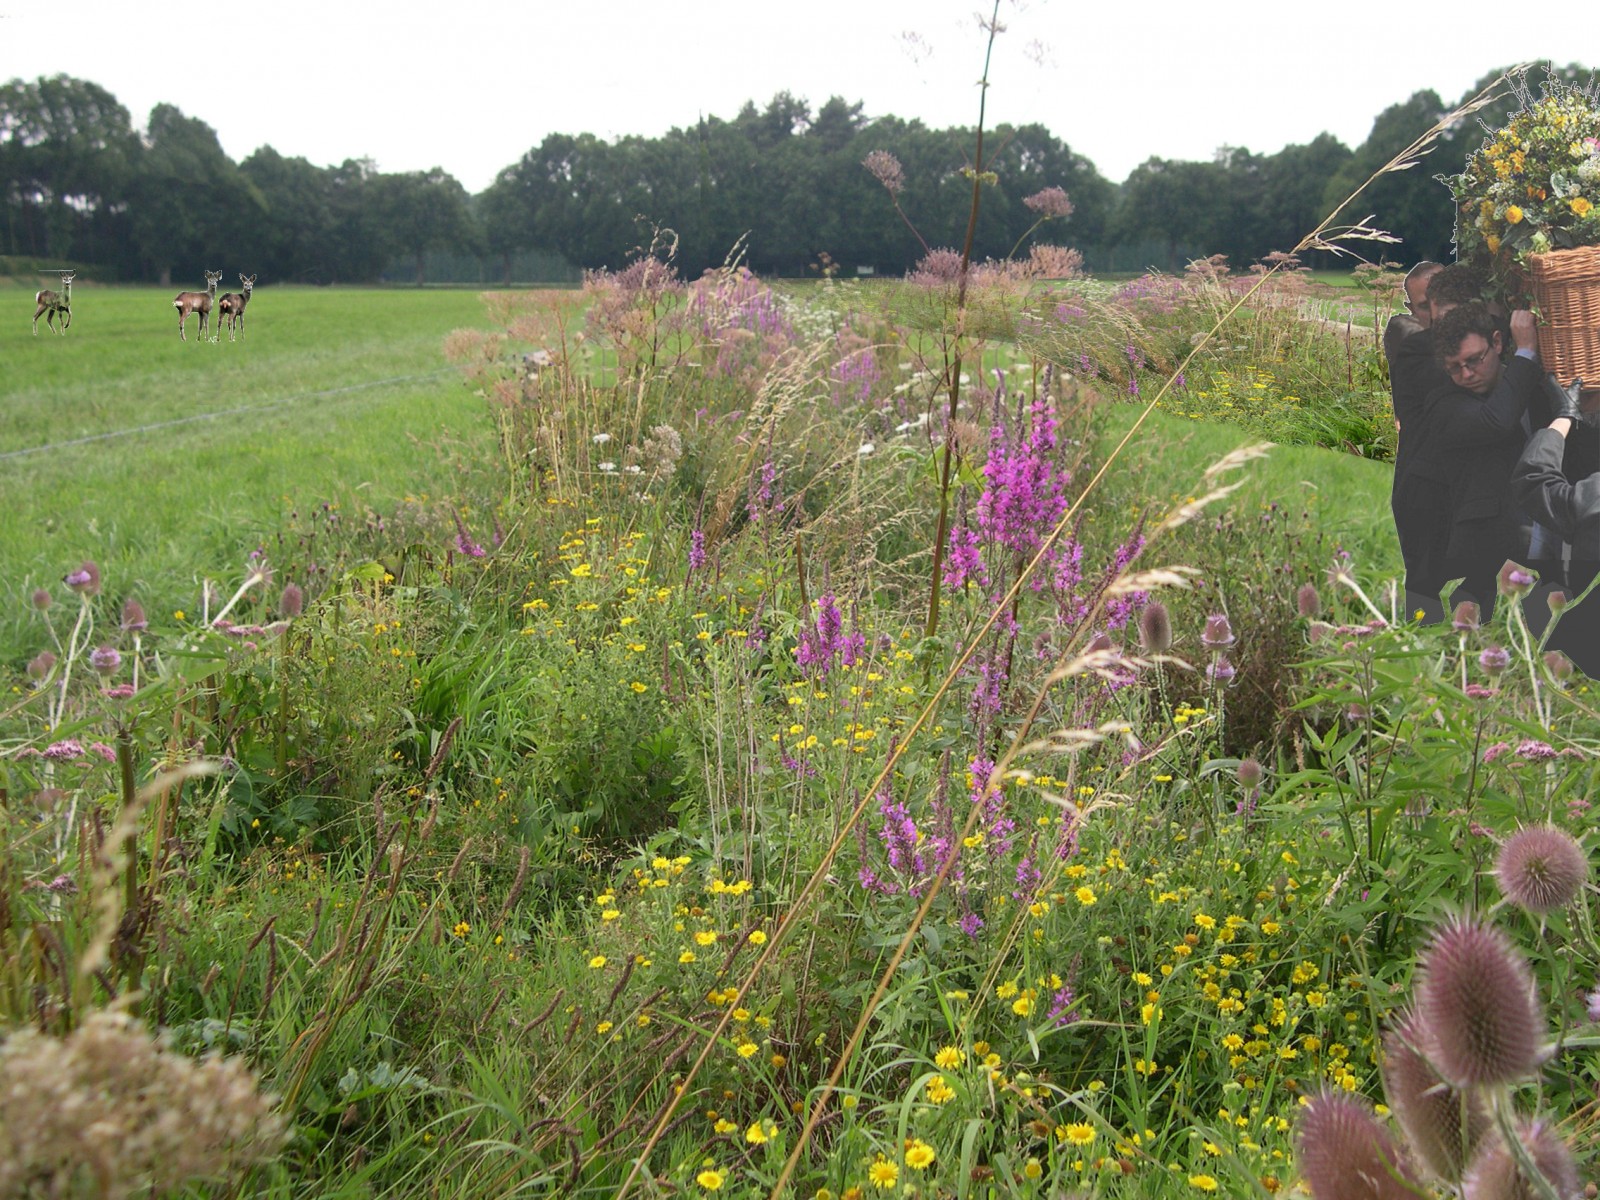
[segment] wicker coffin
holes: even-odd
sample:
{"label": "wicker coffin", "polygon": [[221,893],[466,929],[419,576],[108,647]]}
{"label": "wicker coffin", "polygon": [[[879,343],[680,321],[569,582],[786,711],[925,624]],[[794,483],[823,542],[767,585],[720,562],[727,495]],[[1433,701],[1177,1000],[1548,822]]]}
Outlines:
{"label": "wicker coffin", "polygon": [[1527,256],[1532,288],[1540,312],[1539,351],[1545,369],[1553,373],[1564,386],[1581,377],[1590,387],[1600,386],[1600,247],[1588,246]]}

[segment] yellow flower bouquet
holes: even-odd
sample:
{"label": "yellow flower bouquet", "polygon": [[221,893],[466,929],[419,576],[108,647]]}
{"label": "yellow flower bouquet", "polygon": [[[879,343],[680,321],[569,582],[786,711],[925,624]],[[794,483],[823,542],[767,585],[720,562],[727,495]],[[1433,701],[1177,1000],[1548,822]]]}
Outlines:
{"label": "yellow flower bouquet", "polygon": [[1524,107],[1468,157],[1463,172],[1446,180],[1456,204],[1456,249],[1458,261],[1477,267],[1512,294],[1526,292],[1528,276],[1527,256],[1568,248],[1600,245],[1600,104],[1597,100],[1598,79],[1584,89],[1550,79],[1537,99],[1521,91]]}

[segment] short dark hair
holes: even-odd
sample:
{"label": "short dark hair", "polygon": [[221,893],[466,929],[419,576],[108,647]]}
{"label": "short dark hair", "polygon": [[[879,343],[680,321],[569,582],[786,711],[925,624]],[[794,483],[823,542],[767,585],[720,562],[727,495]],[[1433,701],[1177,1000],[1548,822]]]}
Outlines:
{"label": "short dark hair", "polygon": [[1403,283],[1407,284],[1418,279],[1431,281],[1432,276],[1445,269],[1443,265],[1430,260],[1423,260],[1415,265],[1405,276]]}
{"label": "short dark hair", "polygon": [[1426,295],[1429,302],[1442,302],[1458,305],[1480,302],[1485,299],[1487,281],[1479,271],[1461,264],[1453,264],[1442,268],[1429,279]]}
{"label": "short dark hair", "polygon": [[1458,305],[1435,323],[1432,327],[1433,352],[1441,363],[1457,352],[1465,338],[1473,334],[1483,337],[1491,345],[1495,335],[1500,332],[1500,326],[1484,304],[1476,301]]}

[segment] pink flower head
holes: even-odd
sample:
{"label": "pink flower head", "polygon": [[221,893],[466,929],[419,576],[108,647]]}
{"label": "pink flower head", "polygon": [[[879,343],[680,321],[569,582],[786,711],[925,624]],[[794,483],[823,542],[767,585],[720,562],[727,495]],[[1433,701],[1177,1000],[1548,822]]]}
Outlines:
{"label": "pink flower head", "polygon": [[1498,676],[1510,665],[1510,653],[1501,646],[1491,646],[1484,649],[1479,656],[1480,667],[1491,677]]}
{"label": "pink flower head", "polygon": [[1065,190],[1058,186],[1052,186],[1024,198],[1023,204],[1043,218],[1067,218],[1075,209]]}
{"label": "pink flower head", "polygon": [[[1536,1120],[1520,1124],[1516,1132],[1525,1154],[1554,1195],[1564,1200],[1584,1195],[1584,1186],[1571,1150],[1553,1129],[1543,1122]],[[1489,1142],[1473,1162],[1463,1181],[1462,1194],[1468,1197],[1531,1197],[1539,1194],[1518,1164],[1518,1157],[1502,1138]]]}
{"label": "pink flower head", "polygon": [[1478,604],[1472,601],[1462,601],[1456,605],[1452,617],[1452,627],[1458,632],[1468,632],[1476,630],[1480,627],[1481,617],[1481,611]]}
{"label": "pink flower head", "polygon": [[1519,597],[1525,595],[1533,586],[1536,581],[1535,576],[1518,564],[1507,560],[1499,571],[1497,579],[1497,586],[1500,596]]}
{"label": "pink flower head", "polygon": [[63,583],[71,590],[81,595],[93,596],[99,593],[101,586],[100,570],[93,560],[85,560],[80,567],[63,578]]}
{"label": "pink flower head", "polygon": [[1513,1083],[1533,1074],[1543,1060],[1545,1026],[1538,1005],[1532,974],[1524,957],[1499,928],[1467,917],[1454,917],[1437,930],[1421,956],[1416,994],[1416,1014],[1428,1043],[1430,1059],[1442,1077],[1457,1087]]}
{"label": "pink flower head", "polygon": [[127,632],[143,632],[149,627],[144,610],[137,600],[131,597],[124,602],[121,614],[121,628]]}
{"label": "pink flower head", "polygon": [[1299,1168],[1314,1200],[1336,1200],[1356,1196],[1380,1200],[1400,1200],[1422,1194],[1398,1145],[1378,1121],[1365,1101],[1342,1092],[1325,1090],[1313,1098],[1303,1112],[1298,1132]]}
{"label": "pink flower head", "polygon": [[904,174],[902,166],[897,158],[888,151],[879,149],[870,152],[861,164],[895,197],[904,189]]}
{"label": "pink flower head", "polygon": [[108,676],[115,673],[121,666],[122,656],[113,646],[101,646],[92,651],[89,657],[90,666],[100,674]]}
{"label": "pink flower head", "polygon": [[290,581],[285,586],[280,596],[278,609],[281,616],[288,619],[296,618],[303,612],[304,594],[302,588]]}
{"label": "pink flower head", "polygon": [[1226,614],[1219,613],[1208,616],[1201,637],[1201,642],[1207,649],[1218,650],[1234,644],[1235,638]]}
{"label": "pink flower head", "polygon": [[[1575,670],[1574,665],[1570,658],[1559,650],[1546,651],[1543,658],[1546,667],[1555,680],[1562,681],[1570,678]],[[1552,610],[1555,610],[1552,603]]]}
{"label": "pink flower head", "polygon": [[1207,668],[1207,676],[1214,682],[1221,686],[1226,686],[1231,683],[1237,673],[1235,667],[1224,654],[1218,654],[1214,660]]}
{"label": "pink flower head", "polygon": [[27,674],[30,680],[37,682],[48,676],[57,662],[57,657],[53,652],[46,650],[41,652],[27,664]]}
{"label": "pink flower head", "polygon": [[1414,1014],[1404,1013],[1384,1038],[1384,1056],[1381,1073],[1385,1095],[1423,1166],[1448,1184],[1457,1182],[1478,1145],[1491,1130],[1491,1118],[1481,1095],[1475,1091],[1458,1092],[1441,1078],[1428,1059],[1427,1036]]}
{"label": "pink flower head", "polygon": [[1320,597],[1314,583],[1307,582],[1300,587],[1296,594],[1297,610],[1300,616],[1308,619],[1316,616],[1321,606]]}
{"label": "pink flower head", "polygon": [[46,589],[41,587],[34,590],[31,594],[31,602],[33,607],[39,611],[49,610],[53,601],[50,592]]}
{"label": "pink flower head", "polygon": [[1582,849],[1570,834],[1552,825],[1538,825],[1520,829],[1505,841],[1497,858],[1495,876],[1502,893],[1525,911],[1541,916],[1562,908],[1578,897],[1588,879],[1588,861]]}

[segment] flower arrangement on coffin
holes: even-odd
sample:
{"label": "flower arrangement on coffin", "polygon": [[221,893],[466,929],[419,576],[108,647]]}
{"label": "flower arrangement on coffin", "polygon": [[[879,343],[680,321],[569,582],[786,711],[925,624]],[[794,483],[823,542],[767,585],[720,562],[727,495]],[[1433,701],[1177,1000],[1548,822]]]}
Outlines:
{"label": "flower arrangement on coffin", "polygon": [[1463,172],[1447,180],[1457,208],[1456,247],[1458,260],[1480,269],[1513,290],[1526,273],[1525,257],[1558,249],[1600,244],[1600,79],[1581,88],[1550,79],[1538,99],[1519,91],[1524,107],[1468,157]]}

